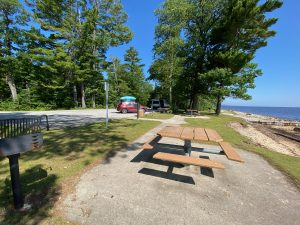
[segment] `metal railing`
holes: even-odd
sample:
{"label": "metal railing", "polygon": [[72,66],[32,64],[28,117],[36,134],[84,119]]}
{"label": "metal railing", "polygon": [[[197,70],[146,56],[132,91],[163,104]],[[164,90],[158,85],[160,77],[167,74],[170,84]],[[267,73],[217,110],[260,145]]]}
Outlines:
{"label": "metal railing", "polygon": [[0,139],[4,139],[16,137],[29,134],[40,133],[41,131],[41,126],[43,117],[45,117],[46,121],[46,127],[48,131],[49,129],[48,115],[43,115],[42,116],[26,117],[22,118],[10,119],[6,119],[0,120]]}

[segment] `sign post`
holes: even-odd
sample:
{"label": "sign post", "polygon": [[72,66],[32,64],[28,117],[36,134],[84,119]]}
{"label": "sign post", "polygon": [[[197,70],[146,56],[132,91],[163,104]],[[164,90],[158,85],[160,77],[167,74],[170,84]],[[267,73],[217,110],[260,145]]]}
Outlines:
{"label": "sign post", "polygon": [[105,85],[104,89],[105,87],[106,97],[106,128],[108,128],[108,119],[109,121],[108,114],[108,96],[109,86],[108,82],[105,82]]}

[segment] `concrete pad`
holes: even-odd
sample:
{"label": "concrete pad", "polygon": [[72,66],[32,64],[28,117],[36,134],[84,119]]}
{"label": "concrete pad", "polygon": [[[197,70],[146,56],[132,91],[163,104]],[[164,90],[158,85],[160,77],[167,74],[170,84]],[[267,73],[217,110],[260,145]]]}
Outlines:
{"label": "concrete pad", "polygon": [[194,149],[192,157],[207,157],[225,164],[225,170],[210,169],[191,166],[185,167],[181,165],[152,159],[152,155],[158,151],[183,153],[182,144],[180,140],[163,138],[156,149],[141,151],[140,146],[154,135],[164,125],[160,125],[138,140],[129,148],[119,152],[107,162],[97,166],[82,176],[73,193],[66,197],[61,207],[64,214],[69,220],[84,224],[198,224],[276,224],[280,225],[285,224],[300,224],[300,194],[298,189],[280,172],[275,169],[259,156],[243,150],[237,150],[246,163],[240,163],[228,160],[225,155],[209,153],[204,153],[202,149],[217,153],[221,148],[218,146],[213,146],[193,144]]}

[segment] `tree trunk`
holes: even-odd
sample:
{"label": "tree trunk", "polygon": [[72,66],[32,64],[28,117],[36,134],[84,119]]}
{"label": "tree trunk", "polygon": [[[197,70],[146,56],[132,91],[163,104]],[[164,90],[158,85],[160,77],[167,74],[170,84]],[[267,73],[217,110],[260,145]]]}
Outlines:
{"label": "tree trunk", "polygon": [[169,90],[169,104],[172,105],[173,104],[172,99],[172,88],[170,85]]}
{"label": "tree trunk", "polygon": [[84,85],[85,84],[81,83],[81,102],[82,108],[86,108],[85,98],[85,94]]}
{"label": "tree trunk", "polygon": [[193,96],[192,109],[197,110],[198,110],[198,105],[199,107],[198,100],[198,95],[196,94]]}
{"label": "tree trunk", "polygon": [[6,81],[10,89],[11,93],[11,94],[13,101],[16,101],[18,97],[17,92],[16,85],[13,77],[9,74],[7,74],[6,77]]}
{"label": "tree trunk", "polygon": [[95,98],[95,94],[92,94],[92,107],[95,108],[96,108]]}
{"label": "tree trunk", "polygon": [[220,115],[221,111],[221,107],[222,101],[222,99],[223,101],[222,96],[218,96],[217,99],[216,111],[214,112],[218,115]]}
{"label": "tree trunk", "polygon": [[74,106],[77,107],[78,107],[78,101],[77,88],[75,84],[73,87],[73,96]]}

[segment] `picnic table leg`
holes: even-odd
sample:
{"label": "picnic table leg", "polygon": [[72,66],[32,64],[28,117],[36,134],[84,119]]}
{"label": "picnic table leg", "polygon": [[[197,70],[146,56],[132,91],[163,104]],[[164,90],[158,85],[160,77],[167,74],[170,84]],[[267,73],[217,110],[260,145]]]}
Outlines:
{"label": "picnic table leg", "polygon": [[191,151],[192,147],[191,144],[191,140],[185,140],[184,143],[184,151],[187,156],[188,153],[189,157],[191,155]]}

